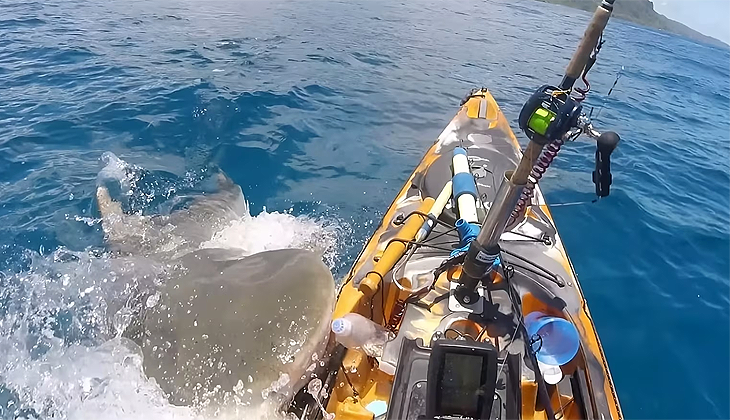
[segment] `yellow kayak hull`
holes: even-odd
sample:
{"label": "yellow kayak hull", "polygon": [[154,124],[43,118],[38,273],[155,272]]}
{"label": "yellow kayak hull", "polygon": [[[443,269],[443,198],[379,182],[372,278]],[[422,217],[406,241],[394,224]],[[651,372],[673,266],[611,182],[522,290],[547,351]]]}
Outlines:
{"label": "yellow kayak hull", "polygon": [[[456,145],[481,147],[504,156],[500,164],[507,169],[513,167],[521,155],[519,143],[494,98],[485,88],[472,93],[446,128],[431,146],[393,201],[379,226],[365,246],[341,286],[333,317],[337,318],[352,312],[368,317],[385,326],[397,310],[401,291],[395,286],[389,273],[406,252],[407,245],[426,218],[414,213],[402,223],[400,219],[416,210],[422,213],[429,211],[440,188],[428,188],[433,167],[442,156],[449,155]],[[582,350],[569,367],[586,371],[586,388],[590,395],[591,407],[581,407],[557,391],[552,392],[553,410],[568,418],[580,418],[589,409],[602,418],[621,419],[622,414],[603,350],[592,319],[572,265],[556,230],[551,244],[538,251],[562,267],[567,286],[560,291],[567,294],[564,300],[570,304],[567,310],[580,335]],[[389,402],[394,377],[379,370],[377,361],[356,349],[347,349],[326,409],[335,414],[337,419],[372,419],[374,414],[365,407],[375,401]],[[537,402],[537,383],[523,376],[520,383],[521,399],[521,418],[546,419],[546,413]],[[532,205],[527,212],[527,218],[537,218],[539,212],[554,224],[547,204],[538,186],[535,191]],[[536,310],[551,311],[539,299],[522,296],[522,313],[528,313]]]}

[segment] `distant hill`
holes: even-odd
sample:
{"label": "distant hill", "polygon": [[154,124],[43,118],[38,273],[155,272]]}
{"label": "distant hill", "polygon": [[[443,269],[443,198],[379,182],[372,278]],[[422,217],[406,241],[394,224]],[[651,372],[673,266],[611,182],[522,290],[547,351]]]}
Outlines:
{"label": "distant hill", "polygon": [[[700,33],[683,24],[668,18],[654,10],[652,1],[647,0],[619,0],[615,2],[613,16],[633,22],[642,25],[677,34],[701,42],[725,48],[730,47],[728,44],[709,36]],[[558,4],[588,11],[593,13],[601,0],[538,0],[544,2]]]}

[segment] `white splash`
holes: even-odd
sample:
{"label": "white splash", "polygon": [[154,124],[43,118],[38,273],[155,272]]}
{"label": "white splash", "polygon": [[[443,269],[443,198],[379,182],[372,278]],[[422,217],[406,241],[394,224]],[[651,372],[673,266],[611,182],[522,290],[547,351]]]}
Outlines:
{"label": "white splash", "polygon": [[119,158],[113,152],[104,152],[101,157],[101,159],[105,164],[104,168],[97,174],[97,184],[101,185],[106,182],[119,182],[123,194],[128,195],[130,194],[134,183],[134,171],[140,169]]}
{"label": "white splash", "polygon": [[[142,354],[138,346],[120,335],[133,319],[132,305],[139,304],[149,307],[159,304],[159,294],[148,294],[143,302],[134,302],[139,292],[157,284],[162,270],[158,263],[131,258],[120,258],[96,251],[76,252],[58,250],[50,255],[28,254],[31,268],[21,273],[0,274],[0,308],[5,312],[0,318],[0,384],[5,386],[10,395],[8,405],[0,408],[0,413],[11,413],[11,418],[46,418],[78,420],[153,418],[157,420],[254,419],[285,419],[270,403],[257,407],[234,407],[228,412],[211,412],[205,408],[176,406],[169,404],[155,380],[145,377],[142,366]],[[303,248],[320,253],[331,268],[336,261],[336,246],[341,231],[336,223],[278,212],[264,212],[256,216],[244,215],[213,234],[201,247],[218,247],[240,250],[244,256],[272,249]],[[110,153],[104,155],[105,167],[99,174],[98,183],[118,182],[124,195],[134,190],[135,168]],[[83,223],[98,222],[94,219],[82,219]],[[253,378],[241,378],[250,383]]]}
{"label": "white splash", "polygon": [[304,216],[295,216],[285,213],[264,211],[255,217],[247,216],[233,222],[214,234],[211,240],[202,243],[200,248],[223,248],[240,250],[244,256],[270,250],[290,248],[297,248],[310,250],[323,256],[325,263],[332,269],[334,265],[336,256],[336,242],[339,235],[339,230],[338,226],[324,220],[319,220]]}

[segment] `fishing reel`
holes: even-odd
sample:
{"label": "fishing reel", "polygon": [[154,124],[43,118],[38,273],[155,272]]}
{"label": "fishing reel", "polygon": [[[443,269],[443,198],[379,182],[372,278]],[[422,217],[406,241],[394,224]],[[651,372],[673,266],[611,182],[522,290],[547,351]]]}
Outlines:
{"label": "fishing reel", "polygon": [[596,187],[596,195],[601,198],[609,195],[612,178],[610,171],[610,156],[620,141],[619,135],[614,132],[599,133],[592,125],[590,118],[583,113],[580,101],[571,97],[569,91],[548,85],[542,85],[527,101],[519,114],[519,125],[530,140],[547,147],[543,154],[539,157],[531,174],[535,182],[539,180],[554,158],[564,142],[575,140],[583,133],[596,141],[597,147],[595,154],[596,161],[592,179]]}
{"label": "fishing reel", "polygon": [[579,102],[571,98],[569,92],[550,85],[543,85],[526,101],[519,115],[519,126],[525,133],[530,140],[544,146],[551,142],[561,139],[572,128],[578,125],[578,119],[581,114],[582,106]]}

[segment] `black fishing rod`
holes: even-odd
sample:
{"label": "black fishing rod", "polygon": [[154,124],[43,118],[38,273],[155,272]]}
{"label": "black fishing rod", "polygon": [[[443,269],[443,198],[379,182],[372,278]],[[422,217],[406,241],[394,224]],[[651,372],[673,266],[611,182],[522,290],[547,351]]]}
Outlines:
{"label": "black fishing rod", "polygon": [[[593,178],[598,198],[607,196],[612,180],[610,172],[610,155],[620,140],[618,134],[611,132],[600,133],[592,125],[590,118],[583,113],[581,104],[590,88],[586,75],[593,65],[602,45],[602,35],[613,10],[614,0],[603,0],[596,10],[581,40],[568,65],[561,83],[557,87],[543,84],[525,103],[519,115],[519,125],[530,140],[516,169],[506,172],[477,237],[470,244],[462,268],[459,284],[454,293],[455,298],[463,305],[470,305],[480,299],[477,290],[480,282],[493,270],[500,253],[499,241],[506,228],[515,226],[524,218],[525,210],[529,206],[536,185],[566,141],[571,141],[584,134],[597,141],[596,162]],[[549,420],[555,420],[555,414],[552,408],[546,385],[540,372],[534,352],[527,347],[528,356],[532,362],[538,387],[538,395]],[[583,89],[573,87],[580,78],[587,87]]]}
{"label": "black fishing rod", "polygon": [[582,112],[581,102],[586,96],[582,92],[577,99],[572,97],[574,83],[581,77],[587,85],[586,73],[592,67],[601,44],[600,39],[612,12],[614,0],[603,0],[596,11],[567,67],[563,80],[559,86],[542,85],[524,104],[519,117],[519,125],[530,140],[516,169],[506,172],[477,237],[470,245],[463,266],[463,274],[459,281],[461,285],[456,289],[456,297],[463,304],[468,304],[478,299],[476,289],[481,279],[492,270],[493,264],[500,252],[498,241],[507,226],[513,226],[524,218],[524,211],[529,204],[537,182],[542,176],[565,142],[574,140],[582,133],[597,141],[596,162],[593,179],[598,197],[607,197],[612,180],[610,172],[610,155],[620,140],[618,134],[611,132],[600,133],[593,126],[590,119]]}
{"label": "black fishing rod", "polygon": [[597,195],[602,198],[608,195],[611,183],[610,156],[621,138],[614,132],[599,133],[593,126],[590,120],[582,111],[581,101],[585,98],[585,93],[578,99],[571,98],[572,88],[580,77],[587,83],[585,76],[593,65],[600,46],[599,41],[613,10],[614,0],[603,0],[596,11],[567,67],[559,87],[543,85],[530,97],[522,108],[519,118],[520,127],[530,140],[516,169],[505,173],[491,207],[476,239],[471,242],[464,262],[462,275],[456,293],[457,300],[466,304],[477,300],[476,289],[481,279],[492,270],[494,262],[500,253],[499,239],[507,226],[513,226],[524,217],[524,211],[529,203],[536,184],[548,167],[565,141],[574,140],[582,133],[596,140],[596,165],[593,175]]}

